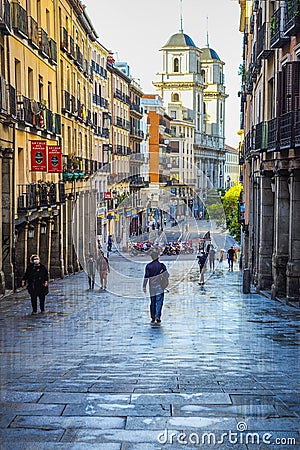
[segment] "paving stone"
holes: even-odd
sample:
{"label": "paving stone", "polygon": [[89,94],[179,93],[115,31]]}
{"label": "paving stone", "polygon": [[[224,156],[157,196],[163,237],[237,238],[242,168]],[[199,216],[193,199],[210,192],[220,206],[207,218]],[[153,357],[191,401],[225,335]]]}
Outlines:
{"label": "paving stone", "polygon": [[[86,275],[82,274],[55,281],[55,297],[50,293],[46,300],[49,311],[45,318],[29,316],[30,302],[25,303],[21,296],[0,302],[1,342],[2,347],[0,403],[3,407],[0,422],[5,440],[4,450],[20,448],[42,450],[63,448],[109,450],[176,450],[196,447],[176,443],[158,444],[157,434],[167,429],[178,433],[213,432],[219,437],[222,431],[236,431],[238,423],[245,423],[250,432],[270,432],[283,436],[298,431],[300,411],[298,392],[299,353],[297,336],[299,311],[257,295],[243,296],[240,289],[240,274],[221,271],[217,277],[210,277],[203,291],[190,277],[197,277],[197,271],[192,269],[191,274],[166,296],[161,327],[155,331],[149,324],[149,303],[130,297],[119,297],[109,293],[103,296],[85,293]],[[224,442],[204,449],[237,449],[236,443]],[[116,263],[126,272],[131,263],[112,256],[111,265]],[[239,443],[238,450],[260,450],[255,447]],[[184,272],[187,268],[183,260],[178,270]],[[142,275],[144,262],[137,269]],[[99,429],[100,420],[107,428]]]}
{"label": "paving stone", "polygon": [[160,402],[174,404],[192,403],[195,404],[230,404],[232,403],[228,394],[222,393],[208,393],[204,393],[182,394],[134,394],[131,397],[131,402],[138,404],[156,404]]}
{"label": "paving stone", "polygon": [[13,412],[20,415],[32,415],[36,416],[40,415],[45,416],[60,416],[64,409],[65,405],[55,405],[49,404],[45,405],[33,403],[0,403],[0,409],[1,413],[6,414]]}
{"label": "paving stone", "polygon": [[53,429],[84,428],[109,429],[120,428],[124,428],[125,424],[125,419],[121,417],[100,417],[80,416],[70,417],[64,416],[60,417],[46,416],[48,417],[32,416],[27,416],[17,415],[16,417],[9,427],[14,428],[34,428],[38,429],[41,428],[50,430]]}
{"label": "paving stone", "polygon": [[15,403],[20,402],[35,402],[39,400],[42,395],[42,392],[23,392],[5,391],[1,391],[0,389],[0,402],[11,402]]}
{"label": "paving stone", "polygon": [[67,405],[64,411],[63,416],[81,416],[89,414],[95,416],[170,416],[170,405],[166,403],[162,404],[152,405],[154,404],[134,404],[132,403],[128,405],[126,404],[116,404],[110,403],[106,404],[97,402],[90,402],[87,404],[73,404]]}
{"label": "paving stone", "polygon": [[39,403],[54,404],[60,403],[64,404],[89,402],[89,401],[93,402],[94,401],[106,403],[130,403],[131,399],[131,394],[98,394],[72,393],[68,393],[46,392],[40,399]]}
{"label": "paving stone", "polygon": [[[25,443],[30,442],[36,445],[35,449],[36,448],[41,448],[41,445],[48,441],[55,442],[60,441],[65,431],[61,429],[49,430],[31,429],[19,428],[8,428],[4,429],[1,429],[1,445],[4,450],[6,450],[6,444],[16,443],[18,446],[18,443],[22,443],[23,447],[27,449],[24,445]],[[37,442],[39,444],[37,447]]]}

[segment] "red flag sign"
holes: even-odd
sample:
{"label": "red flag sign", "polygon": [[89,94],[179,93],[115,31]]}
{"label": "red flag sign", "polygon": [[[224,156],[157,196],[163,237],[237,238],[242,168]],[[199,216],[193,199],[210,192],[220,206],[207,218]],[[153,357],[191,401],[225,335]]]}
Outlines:
{"label": "red flag sign", "polygon": [[110,192],[104,192],[104,194],[103,199],[106,200],[112,200],[112,193]]}
{"label": "red flag sign", "polygon": [[45,141],[33,140],[35,141],[31,141],[31,170],[33,171],[37,171],[46,172],[47,170],[46,149],[46,141]]}
{"label": "red flag sign", "polygon": [[62,171],[62,151],[61,146],[48,146],[48,173],[61,173]]}

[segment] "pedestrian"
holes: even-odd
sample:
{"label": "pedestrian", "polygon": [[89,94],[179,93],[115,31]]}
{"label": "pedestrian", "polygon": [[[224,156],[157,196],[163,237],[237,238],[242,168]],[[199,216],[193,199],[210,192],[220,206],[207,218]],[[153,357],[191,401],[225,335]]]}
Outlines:
{"label": "pedestrian", "polygon": [[210,268],[210,272],[213,272],[214,274],[215,266],[216,251],[213,245],[211,244],[208,255]]}
{"label": "pedestrian", "polygon": [[104,252],[102,251],[101,251],[97,260],[97,269],[99,273],[100,279],[100,289],[102,290],[106,290],[108,273],[110,272],[109,261],[108,263],[108,258],[104,256]]}
{"label": "pedestrian", "polygon": [[48,293],[48,278],[49,280],[48,272],[45,266],[40,263],[40,259],[37,254],[33,254],[30,258],[30,263],[27,268],[21,282],[23,288],[27,282],[27,289],[31,297],[32,310],[32,314],[35,315],[37,314],[37,298],[39,298],[40,307],[41,313],[45,313],[45,297]]}
{"label": "pedestrian", "polygon": [[108,242],[107,247],[108,252],[111,252],[112,251],[112,247],[113,239],[111,233],[108,238]]}
{"label": "pedestrian", "polygon": [[164,292],[168,285],[169,281],[169,274],[167,270],[165,265],[159,261],[160,251],[158,248],[153,248],[150,254],[153,261],[146,265],[144,278],[143,285],[143,290],[146,294],[146,288],[149,281],[150,303],[150,309],[151,323],[161,323],[161,318],[162,310],[164,299]]}
{"label": "pedestrian", "polygon": [[94,288],[95,281],[96,267],[96,262],[93,256],[94,255],[90,255],[87,262],[87,272],[88,276],[89,290],[93,290]]}
{"label": "pedestrian", "polygon": [[233,271],[233,265],[235,253],[235,250],[232,245],[231,248],[227,251],[227,255],[229,270]]}
{"label": "pedestrian", "polygon": [[206,254],[202,251],[200,254],[200,255],[197,256],[200,273],[200,277],[199,284],[204,284],[204,276],[206,264],[207,258]]}
{"label": "pedestrian", "polygon": [[220,257],[219,261],[222,262],[223,262],[224,256],[225,249],[224,251],[224,249],[220,249]]}

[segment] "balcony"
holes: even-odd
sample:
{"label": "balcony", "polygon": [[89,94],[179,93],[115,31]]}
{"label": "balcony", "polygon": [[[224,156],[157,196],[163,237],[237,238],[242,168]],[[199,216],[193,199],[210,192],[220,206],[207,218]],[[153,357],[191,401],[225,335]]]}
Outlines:
{"label": "balcony", "polygon": [[252,149],[252,135],[250,131],[246,134],[244,144],[244,150],[245,158],[246,158],[251,155],[250,154]]}
{"label": "balcony", "polygon": [[277,146],[278,126],[278,119],[276,118],[274,118],[268,121],[268,146],[267,151],[270,152],[275,151],[277,150]]}
{"label": "balcony", "polygon": [[258,29],[257,50],[257,58],[266,59],[267,59],[271,56],[274,51],[274,50],[270,48],[270,36],[269,27],[265,22],[259,30]]}
{"label": "balcony", "polygon": [[45,112],[46,120],[46,130],[51,133],[55,133],[54,119],[54,115],[52,111],[48,109],[47,108]]}
{"label": "balcony", "polygon": [[0,0],[1,9],[0,26],[0,32],[5,35],[7,35],[11,34],[12,27],[11,6],[9,0]]}
{"label": "balcony", "polygon": [[74,60],[75,60],[75,47],[74,40],[70,35],[69,42],[69,57]]}
{"label": "balcony", "polygon": [[61,116],[59,114],[55,113],[55,134],[57,135],[61,135]]}
{"label": "balcony", "polygon": [[28,38],[28,25],[27,12],[19,3],[13,2],[12,5],[12,26],[14,30],[15,33],[19,35],[23,38]]}
{"label": "balcony", "polygon": [[109,137],[109,129],[107,128],[102,128],[101,133],[101,137],[102,137],[106,139],[110,138]]}
{"label": "balcony", "polygon": [[270,37],[270,47],[273,48],[280,48],[285,45],[289,41],[289,37],[284,34],[284,24],[285,20],[284,13],[284,7],[282,6],[273,14],[271,18]]}
{"label": "balcony", "polygon": [[300,28],[300,5],[299,0],[288,0],[286,3],[285,16],[284,33],[288,36],[294,36],[299,32]]}
{"label": "balcony", "polygon": [[108,100],[102,97],[100,97],[100,106],[104,108],[104,109],[108,109]]}
{"label": "balcony", "polygon": [[0,118],[3,123],[10,124],[15,121],[17,113],[16,106],[16,93],[15,88],[7,84],[5,78],[0,75]]}
{"label": "balcony", "polygon": [[266,150],[268,145],[268,122],[261,122],[256,125],[255,130],[255,144],[254,146],[255,150]]}
{"label": "balcony", "polygon": [[35,49],[39,49],[39,40],[38,27],[38,23],[31,17],[29,17],[29,42]]}
{"label": "balcony", "polygon": [[131,127],[130,134],[130,136],[136,138],[140,140],[143,140],[144,136],[144,135],[143,131],[137,128],[133,127]]}
{"label": "balcony", "polygon": [[293,138],[292,140],[293,134],[292,135],[293,125],[293,113],[291,112],[287,112],[289,113],[282,114],[280,118],[280,124],[279,128],[280,132],[280,138],[279,142],[280,150],[288,149],[292,148],[293,144]]}
{"label": "balcony", "polygon": [[115,116],[114,121],[114,125],[124,129],[126,130],[130,130],[130,122],[126,121],[126,120],[121,118],[117,116]]}
{"label": "balcony", "polygon": [[128,105],[130,104],[130,100],[129,96],[124,93],[118,89],[116,89],[114,93],[114,97],[126,104]]}
{"label": "balcony", "polygon": [[49,58],[51,63],[53,64],[57,64],[57,45],[55,41],[51,38],[49,41]]}
{"label": "balcony", "polygon": [[139,104],[132,102],[130,104],[130,110],[135,112],[140,116],[144,115],[143,114],[143,109]]}
{"label": "balcony", "polygon": [[31,107],[31,103],[30,99],[24,96],[20,95],[18,95],[17,100],[17,115],[18,123],[21,125],[29,126],[33,126],[34,123],[33,118],[33,113]]}
{"label": "balcony", "polygon": [[38,32],[39,36],[39,50],[43,57],[50,58],[49,43],[48,35],[44,29],[40,27]]}
{"label": "balcony", "polygon": [[18,192],[17,207],[18,213],[27,213],[27,211],[38,210],[36,209],[43,208],[54,207],[65,202],[66,197],[63,183],[42,182],[40,183],[36,183],[17,185]]}
{"label": "balcony", "polygon": [[68,53],[69,51],[69,46],[68,31],[63,27],[61,27],[61,37],[60,46],[61,50],[62,50]]}
{"label": "balcony", "polygon": [[130,182],[130,187],[138,187],[136,188],[148,187],[149,185],[149,181],[145,181],[143,177],[136,175],[134,176],[132,176]]}
{"label": "balcony", "polygon": [[76,56],[75,63],[82,71],[83,69],[83,56],[80,50],[79,45],[76,45]]}
{"label": "balcony", "polygon": [[142,153],[132,153],[130,157],[130,162],[138,162],[142,164],[145,162],[145,155]]}
{"label": "balcony", "polygon": [[70,113],[71,111],[71,103],[70,105],[71,98],[70,93],[67,91],[63,91],[62,102],[62,113]]}

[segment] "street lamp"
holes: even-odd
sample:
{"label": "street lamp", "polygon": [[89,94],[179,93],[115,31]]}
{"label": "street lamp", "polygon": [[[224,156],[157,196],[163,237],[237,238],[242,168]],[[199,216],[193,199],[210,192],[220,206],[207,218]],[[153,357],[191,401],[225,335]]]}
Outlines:
{"label": "street lamp", "polygon": [[40,224],[40,233],[42,234],[46,234],[47,229],[47,225],[45,221],[42,221]]}
{"label": "street lamp", "polygon": [[28,226],[28,238],[30,238],[30,239],[34,238],[34,236],[35,230],[34,225],[30,224]]}

